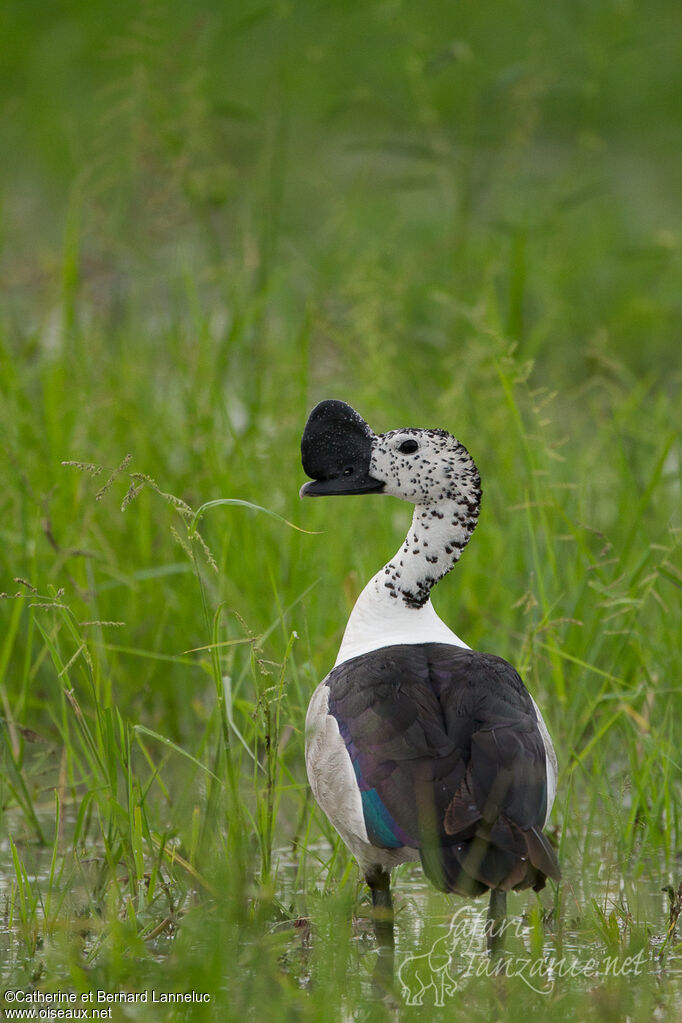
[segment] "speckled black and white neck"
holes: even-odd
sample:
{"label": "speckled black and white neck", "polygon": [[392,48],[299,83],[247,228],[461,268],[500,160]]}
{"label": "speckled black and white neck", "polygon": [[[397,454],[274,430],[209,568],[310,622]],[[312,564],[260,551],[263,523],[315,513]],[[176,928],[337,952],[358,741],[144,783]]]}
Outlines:
{"label": "speckled black and white neck", "polygon": [[480,479],[475,463],[464,446],[444,430],[404,429],[373,436],[369,471],[372,478],[384,483],[383,492],[416,504],[411,526],[403,543],[395,555],[369,582],[358,599],[349,619],[336,663],[391,643],[443,642],[465,647],[465,643],[438,617],[430,601],[430,590],[457,562],[477,523],[481,498]]}

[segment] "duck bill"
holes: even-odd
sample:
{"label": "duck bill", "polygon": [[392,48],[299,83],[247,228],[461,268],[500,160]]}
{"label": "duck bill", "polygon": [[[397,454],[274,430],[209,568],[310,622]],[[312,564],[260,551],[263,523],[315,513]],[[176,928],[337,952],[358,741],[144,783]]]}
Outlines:
{"label": "duck bill", "polygon": [[300,497],[341,496],[382,492],[385,484],[371,476],[370,467],[373,444],[376,436],[361,416],[345,402],[334,400],[325,400],[317,405],[311,412],[305,427],[301,443],[302,464],[305,472],[313,481],[304,484],[300,491]]}
{"label": "duck bill", "polygon": [[384,490],[385,484],[368,475],[363,478],[356,477],[321,480],[314,480],[303,485],[300,490],[300,497],[313,497],[353,495],[379,493]]}

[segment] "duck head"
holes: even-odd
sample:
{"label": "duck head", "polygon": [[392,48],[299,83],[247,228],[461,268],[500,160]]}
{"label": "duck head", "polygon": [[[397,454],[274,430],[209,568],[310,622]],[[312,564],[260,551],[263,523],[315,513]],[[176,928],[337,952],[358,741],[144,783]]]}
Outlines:
{"label": "duck head", "polygon": [[330,399],[320,402],[310,413],[301,442],[303,469],[313,480],[301,487],[300,496],[322,496],[381,493],[398,497],[413,504],[431,506],[453,500],[468,506],[471,513],[477,511],[481,496],[479,475],[473,460],[464,446],[445,430],[405,428],[377,435],[357,412],[345,402]]}

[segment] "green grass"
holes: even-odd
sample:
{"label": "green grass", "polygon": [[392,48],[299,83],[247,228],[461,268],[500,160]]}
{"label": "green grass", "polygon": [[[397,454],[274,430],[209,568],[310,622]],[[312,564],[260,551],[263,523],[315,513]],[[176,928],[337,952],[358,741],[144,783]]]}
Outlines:
{"label": "green grass", "polygon": [[[471,645],[506,657],[520,668],[553,733],[562,771],[551,824],[565,875],[560,887],[512,898],[514,960],[574,956],[580,965],[639,955],[645,967],[608,977],[556,977],[551,991],[535,992],[523,977],[467,976],[441,1009],[404,1005],[401,1018],[527,1019],[674,1020],[682,997],[679,934],[672,929],[681,870],[680,539],[678,129],[679,67],[671,1],[517,4],[499,10],[476,4],[193,4],[70,4],[68,11],[10,2],[1,15],[9,55],[2,101],[0,383],[0,780],[0,990],[207,992],[209,1004],[114,1006],[116,1019],[387,1019],[396,1011],[372,992],[374,951],[366,893],[351,861],[311,799],[303,765],[303,723],[309,694],[333,663],[347,615],[361,586],[399,546],[410,509],[377,499],[300,503],[299,436],[313,402],[332,395],[353,403],[377,431],[405,425],[446,426],[468,445],[482,472],[485,505],[469,550],[434,595],[438,611]],[[433,947],[461,903],[430,890],[416,868],[397,871],[398,964]]]}

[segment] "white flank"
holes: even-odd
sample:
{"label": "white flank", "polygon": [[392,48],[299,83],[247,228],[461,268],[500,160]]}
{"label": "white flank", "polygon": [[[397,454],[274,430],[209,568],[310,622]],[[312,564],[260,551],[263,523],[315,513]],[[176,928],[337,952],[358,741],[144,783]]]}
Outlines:
{"label": "white flank", "polygon": [[540,734],[544,745],[546,757],[547,795],[547,807],[545,821],[545,825],[549,818],[550,814],[556,794],[557,784],[558,765],[555,751],[547,728],[539,708],[532,696],[531,699],[537,715]]}
{"label": "white flank", "polygon": [[350,757],[335,719],[328,711],[329,690],[325,680],[316,689],[310,701],[306,718],[306,766],[309,780],[315,799],[359,864],[361,870],[377,864],[390,870],[399,863],[420,858],[416,850],[405,847],[394,850],[381,850],[370,844],[364,819],[361,796]]}
{"label": "white flank", "polygon": [[356,844],[369,844],[362,807],[361,797],[350,758],[335,718],[328,711],[329,688],[323,681],[316,689],[311,699],[306,716],[306,766],[314,796],[350,849],[354,852]]}

